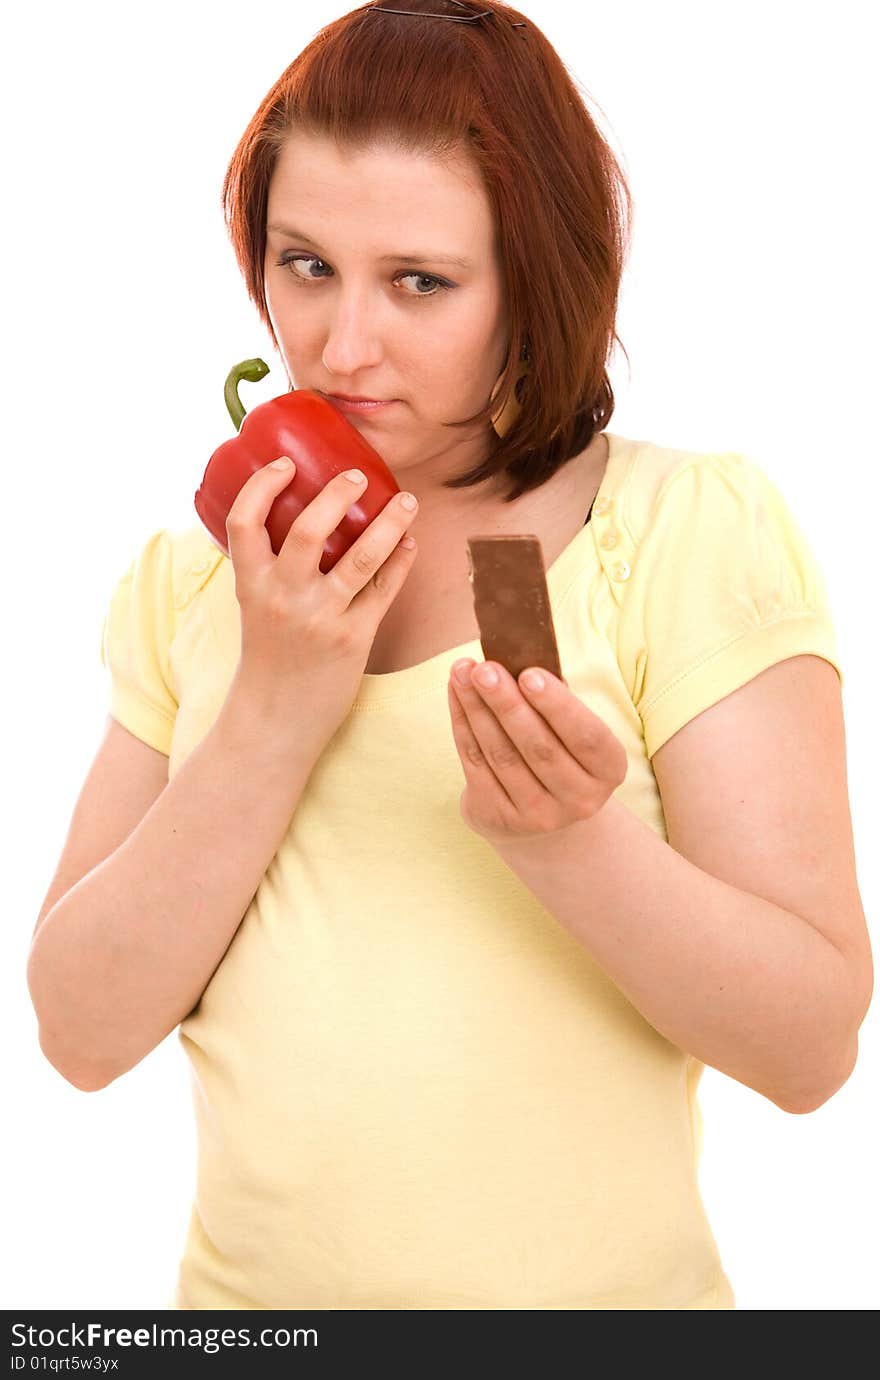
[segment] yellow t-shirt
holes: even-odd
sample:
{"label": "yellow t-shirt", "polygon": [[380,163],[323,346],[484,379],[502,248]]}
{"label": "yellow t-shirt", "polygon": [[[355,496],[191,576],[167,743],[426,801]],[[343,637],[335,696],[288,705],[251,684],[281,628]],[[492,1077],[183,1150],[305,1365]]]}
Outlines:
{"label": "yellow t-shirt", "polygon": [[[446,687],[453,660],[483,654],[477,640],[399,672],[363,676],[355,705],[316,765],[290,825],[217,971],[178,1034],[189,1058],[199,1146],[197,1182],[173,1309],[734,1309],[736,1303],[699,1195],[698,1174],[702,1127],[696,1092],[703,1065],[658,1034],[579,944],[460,817],[463,774],[449,724]],[[630,769],[616,797],[665,839],[664,815],[649,757],[685,723],[777,661],[811,652],[839,667],[824,581],[810,547],[777,489],[754,462],[738,454],[697,454],[608,434],[611,456],[591,517],[547,571],[563,675],[627,748]],[[113,592],[104,626],[101,656],[111,675],[109,711],[136,736],[168,755],[171,778],[216,720],[241,652],[233,566],[198,524],[183,533],[154,533]]]}

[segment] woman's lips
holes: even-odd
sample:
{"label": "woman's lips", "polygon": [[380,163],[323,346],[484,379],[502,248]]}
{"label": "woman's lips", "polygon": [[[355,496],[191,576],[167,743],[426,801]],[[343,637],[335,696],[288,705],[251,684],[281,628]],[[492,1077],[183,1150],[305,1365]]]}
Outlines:
{"label": "woman's lips", "polygon": [[359,412],[371,412],[393,406],[399,400],[352,402],[332,394],[327,394],[327,399],[342,411]]}

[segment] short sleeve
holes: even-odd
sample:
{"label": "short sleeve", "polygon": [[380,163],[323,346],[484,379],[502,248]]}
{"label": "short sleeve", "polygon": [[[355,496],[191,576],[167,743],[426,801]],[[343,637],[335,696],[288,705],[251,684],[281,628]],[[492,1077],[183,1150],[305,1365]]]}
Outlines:
{"label": "short sleeve", "polygon": [[129,731],[160,752],[169,756],[177,708],[169,662],[169,650],[173,634],[174,604],[172,584],[172,552],[169,534],[162,530],[152,535],[115,586],[104,617],[101,645],[101,661],[110,674],[109,713]]}
{"label": "short sleeve", "polygon": [[697,455],[671,473],[663,483],[634,553],[629,587],[621,609],[619,660],[643,726],[648,758],[683,725],[775,663],[800,654],[814,654],[830,662],[843,680],[824,577],[813,551],[780,492],[754,461],[738,454]]}

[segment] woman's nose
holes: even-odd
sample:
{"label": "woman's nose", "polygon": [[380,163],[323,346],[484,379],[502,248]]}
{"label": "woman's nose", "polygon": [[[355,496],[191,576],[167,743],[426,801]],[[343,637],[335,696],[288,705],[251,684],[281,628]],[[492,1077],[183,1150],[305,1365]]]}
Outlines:
{"label": "woman's nose", "polygon": [[381,359],[382,353],[379,332],[374,314],[362,301],[356,304],[342,304],[328,324],[326,341],[322,355],[322,362],[330,374],[340,378],[353,378],[368,368],[374,367]]}

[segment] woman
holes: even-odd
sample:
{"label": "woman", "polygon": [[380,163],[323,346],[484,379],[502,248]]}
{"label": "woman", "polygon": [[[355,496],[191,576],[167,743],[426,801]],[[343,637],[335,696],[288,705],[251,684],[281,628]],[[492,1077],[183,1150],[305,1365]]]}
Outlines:
{"label": "woman", "polygon": [[[358,492],[339,476],[301,513],[276,559],[263,523],[291,468],[267,466],[246,483],[230,510],[228,559],[201,528],[153,534],[118,584],[105,619],[102,655],[111,675],[110,718],[33,942],[28,974],[46,1056],[80,1088],[101,1088],[136,1064],[177,1025],[191,1063],[199,1139],[198,1184],[172,1307],[182,1309],[732,1309],[736,1303],[698,1194],[699,1076],[707,1062],[794,1114],[822,1105],[849,1077],[871,989],[871,957],[853,863],[837,653],[822,573],[776,487],[742,455],[688,453],[607,433],[614,402],[604,365],[613,339],[629,197],[616,163],[552,47],[530,21],[508,7],[407,0],[407,7],[365,6],[324,29],[270,90],[237,147],[223,186],[228,225],[246,285],[295,386],[382,403],[344,409],[418,504],[393,500],[327,577],[317,570],[322,547]],[[467,577],[466,536],[533,531],[542,543],[565,682],[545,673],[542,689],[483,662]]]}

